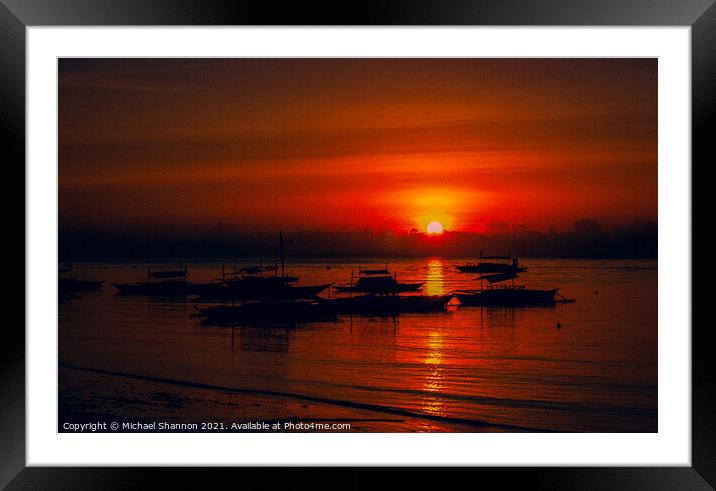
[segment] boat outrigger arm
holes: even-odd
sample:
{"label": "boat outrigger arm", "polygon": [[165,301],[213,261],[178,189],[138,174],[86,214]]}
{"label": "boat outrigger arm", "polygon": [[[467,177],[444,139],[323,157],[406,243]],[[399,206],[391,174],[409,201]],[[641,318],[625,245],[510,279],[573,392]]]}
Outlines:
{"label": "boat outrigger arm", "polygon": [[476,279],[478,280],[487,280],[490,284],[517,278],[519,276],[515,273],[499,273],[495,274],[482,275]]}

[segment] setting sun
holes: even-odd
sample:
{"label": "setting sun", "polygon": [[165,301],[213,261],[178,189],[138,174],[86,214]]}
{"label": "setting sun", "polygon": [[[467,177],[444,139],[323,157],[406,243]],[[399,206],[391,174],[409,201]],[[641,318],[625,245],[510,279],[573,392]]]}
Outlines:
{"label": "setting sun", "polygon": [[427,232],[430,234],[441,234],[443,231],[443,227],[440,222],[434,221],[430,223],[429,223],[427,227]]}

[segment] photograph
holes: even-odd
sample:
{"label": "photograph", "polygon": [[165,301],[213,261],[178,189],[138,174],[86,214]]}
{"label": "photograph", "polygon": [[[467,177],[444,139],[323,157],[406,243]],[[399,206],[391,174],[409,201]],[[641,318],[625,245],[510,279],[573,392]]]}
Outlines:
{"label": "photograph", "polygon": [[659,177],[659,58],[469,58],[465,57],[227,58],[58,58],[57,63],[57,266],[57,300],[57,432],[62,433],[658,433],[658,221]]}

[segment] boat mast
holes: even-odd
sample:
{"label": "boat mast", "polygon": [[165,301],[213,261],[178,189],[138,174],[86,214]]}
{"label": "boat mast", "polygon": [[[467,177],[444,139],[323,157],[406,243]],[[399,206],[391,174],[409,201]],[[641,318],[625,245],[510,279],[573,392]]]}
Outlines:
{"label": "boat mast", "polygon": [[280,231],[280,253],[281,265],[282,277],[286,278],[285,277],[285,273],[284,256],[283,242],[282,235],[282,231]]}

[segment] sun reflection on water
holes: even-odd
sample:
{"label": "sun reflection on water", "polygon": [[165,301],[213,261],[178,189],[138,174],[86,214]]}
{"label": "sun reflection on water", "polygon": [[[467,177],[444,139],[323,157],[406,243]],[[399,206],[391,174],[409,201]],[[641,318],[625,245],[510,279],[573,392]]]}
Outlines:
{"label": "sun reflection on water", "polygon": [[423,404],[422,408],[426,413],[440,416],[445,414],[445,410],[443,406],[443,401],[439,394],[445,389],[445,383],[443,373],[443,340],[442,333],[436,330],[429,333],[427,345],[427,356],[424,361],[426,367],[423,390],[429,393],[436,393],[436,397],[427,396],[423,398]]}
{"label": "sun reflection on water", "polygon": [[429,260],[427,264],[427,270],[424,290],[427,295],[440,295],[445,293],[444,278],[444,269],[446,265],[444,260],[435,258]]}

